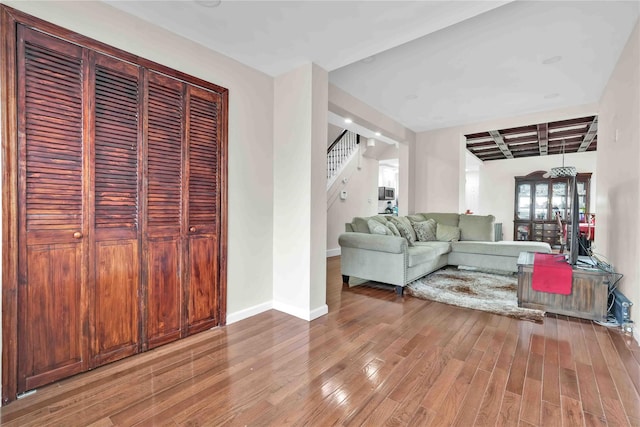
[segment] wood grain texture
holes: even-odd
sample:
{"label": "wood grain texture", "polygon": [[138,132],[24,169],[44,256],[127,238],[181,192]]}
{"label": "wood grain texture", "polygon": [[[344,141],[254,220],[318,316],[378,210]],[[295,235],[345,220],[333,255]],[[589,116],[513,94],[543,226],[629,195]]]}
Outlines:
{"label": "wood grain texture", "polygon": [[[1,408],[2,425],[214,425],[219,426],[344,425],[441,426],[445,425],[548,426],[576,425],[595,426],[632,425],[638,419],[633,410],[638,401],[638,392],[627,374],[636,346],[618,332],[589,322],[576,324],[586,339],[580,344],[593,353],[577,362],[573,357],[575,341],[568,337],[570,359],[564,361],[574,369],[559,366],[556,351],[547,352],[548,345],[561,339],[560,329],[573,330],[572,319],[550,314],[541,325],[394,294],[393,289],[387,290],[363,286],[348,288],[342,286],[338,256],[327,261],[327,298],[330,314],[309,322],[272,310],[225,327],[216,328],[41,388],[37,393]],[[517,378],[517,394],[507,389],[510,378]],[[589,341],[595,337],[600,356]],[[487,358],[497,358],[495,365],[485,362]],[[608,394],[601,394],[601,383]]]}

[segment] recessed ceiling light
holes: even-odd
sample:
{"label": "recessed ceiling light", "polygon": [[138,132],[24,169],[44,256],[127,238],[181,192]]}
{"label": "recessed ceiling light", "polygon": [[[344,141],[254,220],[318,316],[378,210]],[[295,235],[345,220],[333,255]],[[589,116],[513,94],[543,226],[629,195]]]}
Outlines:
{"label": "recessed ceiling light", "polygon": [[381,136],[381,133],[379,132],[375,132],[375,136]]}
{"label": "recessed ceiling light", "polygon": [[548,65],[556,63],[562,60],[562,56],[553,56],[543,60],[542,63],[544,65]]}
{"label": "recessed ceiling light", "polygon": [[344,121],[345,123],[349,124],[353,122],[352,119],[349,118],[345,118]]}
{"label": "recessed ceiling light", "polygon": [[369,56],[369,57],[362,59],[361,62],[366,63],[371,63],[375,61],[376,57],[374,56]]}
{"label": "recessed ceiling light", "polygon": [[194,0],[196,4],[197,4],[204,7],[217,7],[221,4],[221,0]]}
{"label": "recessed ceiling light", "polygon": [[559,97],[561,95],[558,93],[551,93],[544,95],[544,98],[547,99],[551,99]]}

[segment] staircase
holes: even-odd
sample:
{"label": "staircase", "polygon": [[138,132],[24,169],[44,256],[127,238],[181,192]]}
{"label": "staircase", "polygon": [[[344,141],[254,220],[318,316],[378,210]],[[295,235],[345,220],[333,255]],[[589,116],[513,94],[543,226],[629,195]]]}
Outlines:
{"label": "staircase", "polygon": [[327,188],[330,188],[342,169],[357,152],[358,145],[360,142],[360,136],[353,132],[345,129],[328,148],[327,153]]}

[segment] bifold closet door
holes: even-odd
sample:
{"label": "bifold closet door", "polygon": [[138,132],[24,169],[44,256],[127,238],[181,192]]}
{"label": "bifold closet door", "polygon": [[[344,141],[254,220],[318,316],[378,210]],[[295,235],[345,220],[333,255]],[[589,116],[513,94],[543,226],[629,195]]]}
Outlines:
{"label": "bifold closet door", "polygon": [[89,68],[82,48],[19,26],[18,31],[18,51],[17,56],[18,78],[18,109],[20,113],[18,127],[18,209],[19,259],[18,308],[18,393],[88,369],[88,297],[85,286],[88,276],[87,262],[89,251],[87,236],[89,230],[87,198],[88,154],[83,147],[86,129],[83,123],[85,81],[83,77]]}
{"label": "bifold closet door", "polygon": [[151,348],[179,338],[182,334],[186,311],[183,286],[184,280],[184,262],[183,189],[184,113],[184,83],[149,71],[147,82],[148,91],[147,98],[147,132],[145,177],[146,197],[146,216],[144,236],[147,298],[146,325],[146,347]]}
{"label": "bifold closet door", "polygon": [[221,133],[225,126],[226,98],[217,93],[28,28],[18,24],[16,53],[18,133],[18,197],[17,371],[17,388],[19,393],[221,324],[220,297]]}
{"label": "bifold closet door", "polygon": [[221,101],[219,95],[193,86],[188,86],[187,95],[188,114],[187,121],[187,199],[185,203],[187,210],[187,235],[188,245],[187,249],[188,269],[188,333],[191,334],[217,325],[219,321],[217,317],[218,297],[219,245],[220,191],[219,171],[220,157]]}
{"label": "bifold closet door", "polygon": [[89,138],[87,146],[93,160],[89,177],[94,203],[90,212],[92,227],[89,241],[92,248],[89,264],[93,271],[88,286],[91,296],[90,322],[94,331],[92,352],[94,367],[136,353],[140,350],[140,299],[139,198],[141,183],[139,168],[141,152],[138,141],[141,140],[140,70],[137,66],[91,51],[90,56],[91,63],[90,88],[95,98],[92,112],[93,134]]}
{"label": "bifold closet door", "polygon": [[150,348],[217,325],[218,293],[218,246],[220,205],[219,160],[220,99],[218,95],[165,76],[150,72],[148,76],[148,113],[145,180],[147,196],[145,230],[146,285],[147,293],[146,341]]}

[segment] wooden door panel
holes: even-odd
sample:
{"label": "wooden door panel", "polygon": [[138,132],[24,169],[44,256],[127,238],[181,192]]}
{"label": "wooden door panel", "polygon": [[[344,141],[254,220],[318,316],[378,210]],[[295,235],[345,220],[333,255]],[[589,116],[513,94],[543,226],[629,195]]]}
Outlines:
{"label": "wooden door panel", "polygon": [[169,77],[150,72],[148,78],[146,169],[146,209],[145,236],[147,241],[145,257],[147,269],[146,327],[146,344],[149,349],[177,339],[183,334],[184,312],[184,296],[183,239],[182,235],[184,210],[182,205],[183,193],[184,109],[184,83]]}
{"label": "wooden door panel", "polygon": [[19,327],[21,339],[20,364],[21,370],[19,390],[29,390],[73,374],[83,370],[82,313],[80,309],[82,274],[81,266],[82,260],[80,244],[35,245],[28,248],[27,261],[28,267],[26,285],[21,287],[21,313]]}
{"label": "wooden door panel", "polygon": [[207,235],[203,236],[195,236],[189,239],[189,310],[188,314],[189,334],[213,327],[217,324],[216,312],[218,300],[217,290],[218,260],[218,243],[215,236]]}
{"label": "wooden door panel", "polygon": [[93,151],[93,182],[94,196],[93,223],[95,252],[92,260],[95,270],[95,282],[92,286],[94,313],[93,365],[97,366],[138,352],[141,326],[139,322],[140,267],[138,246],[139,232],[139,169],[140,99],[139,68],[133,65],[110,57],[91,53],[94,62],[93,77],[95,99],[93,115],[94,120]]}
{"label": "wooden door panel", "polygon": [[82,236],[86,232],[83,177],[84,172],[83,145],[84,70],[86,66],[82,48],[20,26],[18,32],[17,66],[20,77],[17,85],[19,117],[18,124],[18,217],[20,245],[18,255],[19,280],[18,287],[18,392],[25,391],[84,370],[87,366],[86,334],[87,310],[83,285],[86,271],[83,267],[87,246]]}
{"label": "wooden door panel", "polygon": [[148,273],[147,300],[147,328],[148,348],[152,348],[180,338],[182,312],[182,291],[180,273],[178,268],[181,248],[180,239],[158,240],[148,241],[148,262],[147,269]]}
{"label": "wooden door panel", "polygon": [[188,286],[189,303],[188,308],[188,330],[189,334],[217,325],[218,289],[218,243],[220,204],[219,162],[220,158],[219,131],[221,127],[220,106],[220,99],[217,94],[198,88],[189,86],[188,91],[188,118],[187,165],[188,177],[187,182],[188,234],[188,265],[189,269]]}
{"label": "wooden door panel", "polygon": [[136,353],[138,349],[139,333],[139,320],[138,294],[139,270],[137,240],[97,242],[96,247],[96,279],[95,296],[96,364],[103,364]]}

